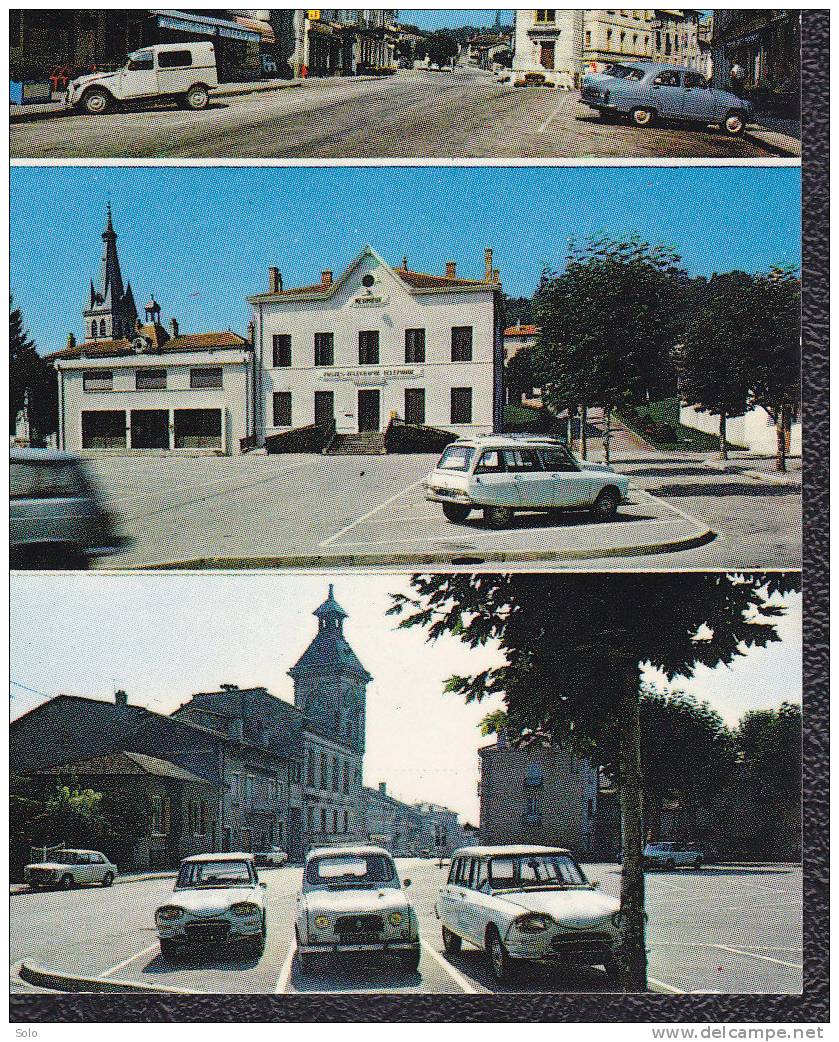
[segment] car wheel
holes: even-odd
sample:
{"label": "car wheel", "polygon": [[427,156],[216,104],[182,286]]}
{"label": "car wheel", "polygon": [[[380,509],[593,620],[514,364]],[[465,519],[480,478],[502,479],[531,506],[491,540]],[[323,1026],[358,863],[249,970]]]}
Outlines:
{"label": "car wheel", "polygon": [[461,951],[462,945],[462,938],[448,929],[444,925],[442,928],[442,937],[444,949],[447,954],[457,954]]}
{"label": "car wheel", "polygon": [[631,116],[632,121],[636,126],[644,128],[651,126],[654,121],[654,114],[653,110],[646,108],[637,108],[632,111]]}
{"label": "car wheel", "polygon": [[496,926],[492,925],[487,929],[486,942],[486,950],[491,971],[495,980],[499,983],[507,982],[513,976],[514,962],[510,957],[499,933]]}
{"label": "car wheel", "polygon": [[743,134],[746,126],[746,122],[742,112],[734,110],[727,114],[722,124],[722,128],[725,134],[732,137],[737,137]]}
{"label": "car wheel", "polygon": [[421,953],[419,947],[409,952],[401,953],[399,957],[399,963],[400,967],[404,973],[416,973],[419,965]]}
{"label": "car wheel", "polygon": [[597,518],[602,520],[611,518],[616,514],[619,503],[619,495],[612,489],[605,489],[599,495],[595,501],[591,509],[592,514]]}
{"label": "car wheel", "polygon": [[444,516],[448,521],[456,523],[462,523],[467,519],[471,511],[470,507],[457,504],[445,503],[442,506]]}
{"label": "car wheel", "polygon": [[114,876],[112,872],[107,872],[103,878],[101,885],[104,887],[109,887],[113,884],[114,880]]}
{"label": "car wheel", "polygon": [[494,529],[501,529],[509,527],[512,523],[514,514],[512,508],[494,506],[485,508],[483,512],[485,524]]}
{"label": "car wheel", "polygon": [[61,889],[68,890],[72,888],[74,884],[74,877],[69,873],[62,876],[60,881],[60,885]]}
{"label": "car wheel", "polygon": [[161,956],[169,960],[174,960],[179,952],[179,946],[174,940],[161,938],[159,941]]}
{"label": "car wheel", "polygon": [[186,95],[185,100],[187,107],[195,111],[206,109],[209,103],[209,93],[207,87],[201,84],[197,84],[190,88]]}
{"label": "car wheel", "polygon": [[84,95],[81,102],[81,106],[87,114],[98,115],[107,113],[111,107],[113,100],[111,96],[107,91],[97,88],[91,88]]}

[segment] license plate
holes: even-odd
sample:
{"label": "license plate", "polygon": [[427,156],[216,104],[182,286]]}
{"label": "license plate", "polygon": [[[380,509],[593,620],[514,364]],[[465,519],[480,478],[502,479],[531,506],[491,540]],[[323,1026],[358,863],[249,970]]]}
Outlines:
{"label": "license plate", "polygon": [[342,934],[339,940],[339,943],[357,944],[376,943],[381,941],[381,934],[377,933],[355,933],[353,934]]}

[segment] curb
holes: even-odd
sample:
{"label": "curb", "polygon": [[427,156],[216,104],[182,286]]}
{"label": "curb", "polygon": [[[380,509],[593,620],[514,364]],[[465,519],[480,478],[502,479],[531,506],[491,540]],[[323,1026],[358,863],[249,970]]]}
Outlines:
{"label": "curb", "polygon": [[792,158],[800,161],[802,157],[801,147],[799,142],[797,150],[793,147],[785,146],[768,141],[759,133],[752,131],[747,128],[743,134],[743,139],[748,141],[768,151],[773,155],[780,158]]}
{"label": "curb", "polygon": [[[737,461],[705,460],[701,464],[708,469],[723,474],[734,474],[747,477],[756,480],[787,487],[794,491],[801,490],[800,482],[789,480],[788,476],[751,469],[738,469]],[[798,472],[786,472],[794,474]]]}
{"label": "curb", "polygon": [[57,972],[22,961],[13,968],[13,972],[25,982],[34,986],[60,992],[103,993],[148,993],[196,995],[190,990],[151,984],[140,984],[124,981],[74,975]]}
{"label": "curb", "polygon": [[[134,876],[130,875],[123,876],[121,875],[114,879],[112,885],[141,882],[148,880],[166,879],[171,878],[173,879],[177,877],[177,873],[173,871],[167,872],[151,873]],[[10,896],[14,896],[22,893],[28,893],[33,892],[31,887],[25,883],[20,884],[12,884],[13,887],[19,887],[19,889],[12,889],[10,886]],[[50,888],[42,888],[47,891]]]}
{"label": "curb", "polygon": [[205,570],[246,570],[260,568],[289,569],[313,569],[395,567],[409,566],[413,568],[427,565],[447,567],[473,567],[491,563],[526,563],[629,557],[670,552],[703,546],[717,538],[717,533],[709,527],[696,534],[664,543],[618,547],[600,551],[524,551],[517,553],[498,551],[453,554],[447,559],[441,559],[441,554],[385,554],[366,556],[362,559],[355,555],[302,555],[282,557],[224,558],[210,557],[148,565],[128,565],[94,564],[94,570],[112,570],[115,566],[128,571]]}

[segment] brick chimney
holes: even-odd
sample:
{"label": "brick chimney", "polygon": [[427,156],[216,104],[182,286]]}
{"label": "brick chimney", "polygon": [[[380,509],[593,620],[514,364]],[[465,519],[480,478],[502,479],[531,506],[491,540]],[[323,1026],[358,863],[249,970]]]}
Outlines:
{"label": "brick chimney", "polygon": [[173,339],[179,336],[179,325],[177,320],[174,316],[170,320],[170,334]]}
{"label": "brick chimney", "polygon": [[328,287],[332,285],[333,281],[333,274],[331,270],[324,270],[321,274],[321,285],[324,287]]}
{"label": "brick chimney", "polygon": [[495,284],[500,282],[500,274],[499,269],[495,268],[492,273],[492,280]]}
{"label": "brick chimney", "polygon": [[387,786],[386,782],[378,782],[378,789],[380,794],[385,795],[387,794]]}
{"label": "brick chimney", "polygon": [[456,278],[456,261],[447,261],[445,268],[446,277],[452,279]]}
{"label": "brick chimney", "polygon": [[67,349],[71,349],[75,348],[76,344],[76,339],[73,333],[71,331],[68,335],[66,347]]}
{"label": "brick chimney", "polygon": [[485,248],[485,281],[489,283],[493,281],[493,269],[492,265],[493,259],[493,252],[491,248]]}
{"label": "brick chimney", "polygon": [[277,293],[282,292],[283,283],[282,280],[282,275],[276,267],[269,267],[268,272],[269,293]]}
{"label": "brick chimney", "polygon": [[402,270],[407,272],[408,268],[408,261],[407,256],[403,256],[402,263]]}
{"label": "brick chimney", "polygon": [[125,690],[120,689],[115,692],[115,702],[116,706],[121,707],[127,707],[127,694]]}

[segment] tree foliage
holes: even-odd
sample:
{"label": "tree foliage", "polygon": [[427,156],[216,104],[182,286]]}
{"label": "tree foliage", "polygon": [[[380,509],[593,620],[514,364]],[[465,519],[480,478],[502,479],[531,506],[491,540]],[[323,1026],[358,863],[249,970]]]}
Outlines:
{"label": "tree foliage", "polygon": [[57,375],[52,365],[40,356],[26,328],[21,310],[15,306],[14,300],[10,296],[9,355],[9,406],[10,432],[14,433],[18,414],[28,399],[29,416],[34,441],[57,430]]}
{"label": "tree foliage", "polygon": [[800,799],[802,780],[802,716],[800,706],[785,702],[776,710],[771,709],[750,711],[742,719],[736,732],[735,738],[755,797],[760,800]]}

